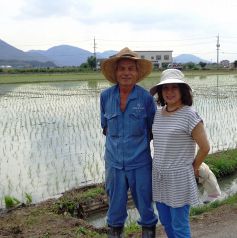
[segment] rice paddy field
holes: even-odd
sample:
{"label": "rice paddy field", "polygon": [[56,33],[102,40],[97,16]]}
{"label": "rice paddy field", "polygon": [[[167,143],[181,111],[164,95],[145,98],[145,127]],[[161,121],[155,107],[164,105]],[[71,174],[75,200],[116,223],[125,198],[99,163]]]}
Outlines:
{"label": "rice paddy field", "polygon": [[[104,141],[100,127],[99,104],[99,93],[111,85],[99,75],[83,75],[51,76],[49,81],[46,76],[9,76],[0,77],[0,82],[6,82],[0,85],[0,201],[0,207],[4,207],[4,195],[14,196],[24,203],[25,193],[31,194],[33,202],[38,202],[57,195],[69,189],[91,183],[104,181],[104,165],[103,161]],[[193,89],[194,99],[194,106],[203,119],[211,146],[211,152],[237,147],[237,75],[229,74],[225,75],[188,76],[187,79]],[[154,74],[146,80],[142,81],[141,85],[148,89],[159,82],[158,74]],[[31,78],[33,83],[25,83]]]}

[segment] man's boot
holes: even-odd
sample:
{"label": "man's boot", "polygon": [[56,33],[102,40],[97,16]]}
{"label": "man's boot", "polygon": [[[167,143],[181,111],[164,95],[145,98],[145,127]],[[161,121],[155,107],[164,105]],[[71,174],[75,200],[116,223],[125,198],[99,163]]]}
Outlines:
{"label": "man's boot", "polygon": [[123,227],[109,227],[109,229],[108,238],[124,238],[123,229]]}
{"label": "man's boot", "polygon": [[151,226],[153,227],[142,227],[142,238],[155,238],[156,234],[156,226]]}

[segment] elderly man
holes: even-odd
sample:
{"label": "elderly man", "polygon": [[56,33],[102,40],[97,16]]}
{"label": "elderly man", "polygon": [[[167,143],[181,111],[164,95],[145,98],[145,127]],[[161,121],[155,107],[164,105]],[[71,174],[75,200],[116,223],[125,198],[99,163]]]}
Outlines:
{"label": "elderly man", "polygon": [[156,108],[152,96],[144,89],[136,84],[152,72],[152,64],[149,60],[142,59],[134,52],[127,48],[123,48],[117,55],[106,60],[102,64],[101,69],[106,79],[115,84],[101,93],[100,99],[101,119],[101,125],[105,136],[106,134],[105,155],[105,176],[106,190],[109,197],[109,207],[107,215],[107,221],[109,228],[109,237],[123,237],[123,228],[127,215],[127,208],[128,190],[129,188],[135,204],[139,212],[140,216],[138,222],[142,227],[142,237],[145,238],[155,237],[155,230],[157,221],[157,217],[154,213],[152,204],[151,171],[151,167],[152,161],[150,151],[150,141],[152,124]]}

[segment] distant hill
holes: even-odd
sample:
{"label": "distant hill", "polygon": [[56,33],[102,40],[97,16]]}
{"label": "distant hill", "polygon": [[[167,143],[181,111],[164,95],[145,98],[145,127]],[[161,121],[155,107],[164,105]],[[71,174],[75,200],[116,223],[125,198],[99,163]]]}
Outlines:
{"label": "distant hill", "polygon": [[[87,58],[93,55],[93,53],[89,51],[77,47],[66,45],[61,45],[53,47],[47,50],[31,50],[27,52],[20,50],[13,46],[7,43],[0,39],[0,61],[2,65],[11,65],[15,67],[22,65],[23,67],[28,66],[36,67],[34,65],[49,65],[50,68],[52,65],[63,66],[79,66],[83,63],[87,61]],[[97,53],[97,58],[107,58],[115,53],[117,51],[106,51],[102,53]],[[43,62],[43,64],[37,63],[38,62]],[[46,63],[49,62],[49,64]]]}
{"label": "distant hill", "polygon": [[94,54],[86,50],[80,48],[67,45],[60,45],[51,48],[45,51],[39,50],[29,51],[30,53],[39,54],[44,56],[48,58],[53,61],[56,65],[61,66],[78,66],[87,61],[87,58],[93,55]]}
{"label": "distant hill", "polygon": [[108,58],[113,55],[114,55],[119,51],[110,50],[109,51],[105,51],[102,53],[97,53],[97,58],[103,59]]}
{"label": "distant hill", "polygon": [[200,58],[194,55],[190,54],[182,54],[180,55],[179,55],[173,58],[173,62],[176,63],[183,63],[181,64],[192,62],[196,64],[198,64],[200,62],[210,63],[208,61]]}
{"label": "distant hill", "polygon": [[[60,45],[51,48],[45,51],[39,50],[32,50],[28,52],[33,53],[34,53],[42,55],[48,58],[53,61],[53,62],[59,66],[79,66],[83,63],[87,62],[88,57],[93,56],[93,53],[89,51],[76,47],[68,45]],[[102,59],[107,58],[114,54],[118,51],[114,51],[110,50],[111,51],[106,51],[102,53],[98,52],[96,53],[96,57],[100,59]]]}
{"label": "distant hill", "polygon": [[21,67],[19,66],[25,67],[25,65],[34,67],[48,67],[56,66],[53,62],[49,62],[50,60],[46,57],[42,55],[34,54],[26,52],[25,52],[14,47],[5,42],[0,39],[0,59],[1,65],[11,65],[15,67]]}
{"label": "distant hill", "polygon": [[[19,63],[24,61],[24,65],[28,64],[28,62],[32,62],[31,64],[33,68],[39,62],[43,62],[46,66],[48,61],[51,68],[51,65],[62,66],[79,66],[83,63],[87,62],[88,57],[93,56],[92,52],[85,50],[81,48],[68,45],[63,45],[55,46],[47,50],[32,50],[25,52],[16,48],[1,40],[0,41],[0,57],[1,63],[13,61]],[[200,61],[208,63],[209,62],[196,56],[191,54],[182,54],[173,58],[173,63],[185,63],[192,62],[198,64]],[[113,50],[109,50],[101,53],[100,52],[96,52],[97,59],[104,59],[116,54],[118,52]]]}
{"label": "distant hill", "polygon": [[0,59],[3,60],[14,60],[31,61],[37,61],[46,62],[50,60],[42,56],[36,55],[29,53],[23,51],[16,48],[1,40],[0,41]]}

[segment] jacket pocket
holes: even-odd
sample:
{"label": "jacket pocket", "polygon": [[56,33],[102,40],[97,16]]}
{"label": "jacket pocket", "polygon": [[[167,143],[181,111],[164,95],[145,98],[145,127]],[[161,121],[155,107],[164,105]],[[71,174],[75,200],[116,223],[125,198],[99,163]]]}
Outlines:
{"label": "jacket pocket", "polygon": [[129,125],[130,131],[130,135],[134,136],[138,136],[142,135],[146,133],[147,125],[147,115],[145,114],[139,113],[132,113],[129,115],[130,121],[130,127]]}
{"label": "jacket pocket", "polygon": [[107,114],[107,113],[104,115],[107,120],[107,134],[111,136],[118,136],[118,115],[117,113]]}

